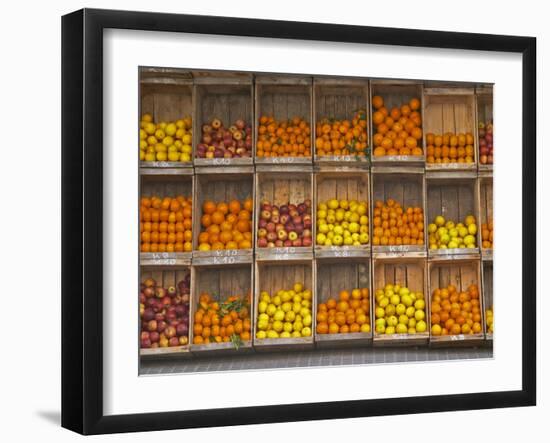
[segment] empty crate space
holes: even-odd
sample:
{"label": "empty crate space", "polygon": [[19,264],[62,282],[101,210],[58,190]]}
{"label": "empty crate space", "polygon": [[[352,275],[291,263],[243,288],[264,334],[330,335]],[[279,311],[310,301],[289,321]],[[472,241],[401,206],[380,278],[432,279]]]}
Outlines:
{"label": "empty crate space", "polygon": [[321,164],[332,163],[357,165],[357,162],[367,162],[369,158],[368,111],[368,82],[363,80],[329,79],[314,79],[314,85],[315,143],[314,154],[315,162]]}
{"label": "empty crate space", "polygon": [[194,110],[193,101],[192,80],[189,73],[178,72],[152,74],[141,74],[140,91],[140,129],[140,151],[144,153],[140,157],[143,167],[179,167],[192,165],[192,137],[191,133]]}
{"label": "empty crate space", "polygon": [[252,281],[252,264],[239,265],[207,266],[194,266],[192,270],[193,276],[193,297],[191,305],[192,326],[191,331],[191,352],[223,351],[234,352],[252,350],[252,294],[253,290]]}
{"label": "empty crate space", "polygon": [[426,149],[426,168],[431,169],[477,169],[477,150],[475,112],[475,97],[473,89],[461,88],[426,88],[424,92],[424,133]]}
{"label": "empty crate space", "polygon": [[190,306],[191,284],[190,271],[188,267],[177,267],[173,266],[161,268],[142,266],[140,270],[140,292],[139,296],[140,310],[140,356],[151,356],[186,355],[188,351],[190,324]]}
{"label": "empty crate space", "polygon": [[190,263],[192,247],[193,182],[192,175],[141,175],[140,226],[140,258],[141,264],[158,265],[184,265]]}
{"label": "empty crate space", "polygon": [[373,150],[372,160],[374,164],[380,164],[384,162],[412,164],[410,163],[424,163],[424,156],[422,132],[423,125],[422,104],[423,91],[422,84],[411,82],[371,81],[371,110]]}
{"label": "empty crate space", "polygon": [[256,173],[256,196],[257,200],[256,207],[257,226],[256,241],[256,259],[289,259],[297,257],[311,258],[313,249],[313,221],[312,206],[313,184],[312,174],[308,172],[272,172],[272,173]]}
{"label": "empty crate space", "polygon": [[313,347],[313,333],[315,322],[315,281],[312,260],[300,260],[289,262],[256,262],[255,287],[255,299],[254,346],[257,351],[267,350],[272,351],[280,350],[307,349]]}
{"label": "empty crate space", "polygon": [[195,86],[196,109],[195,128],[196,139],[195,150],[195,166],[243,164],[252,164],[253,140],[253,88],[251,82],[247,84],[200,84]]}
{"label": "empty crate space", "polygon": [[[428,252],[430,257],[434,257],[458,254],[479,254],[479,226],[477,182],[477,178],[465,178],[449,179],[427,178],[426,183],[427,187],[428,237]],[[473,222],[475,228],[467,228]]]}
{"label": "empty crate space", "polygon": [[256,82],[255,108],[256,116],[256,163],[274,163],[311,164],[312,160],[312,93],[311,78],[289,77],[281,77],[269,78],[257,77]]}
{"label": "empty crate space", "polygon": [[315,339],[317,347],[334,347],[357,346],[369,344],[372,340],[372,331],[370,273],[370,259],[335,259],[316,259],[317,269],[316,273],[317,279],[316,295],[317,305]]}
{"label": "empty crate space", "polygon": [[476,88],[477,112],[478,136],[478,141],[479,151],[478,155],[479,161],[479,170],[492,170],[493,164],[493,94],[492,87]]}
{"label": "empty crate space", "polygon": [[386,173],[372,172],[372,211],[373,231],[372,236],[373,254],[382,258],[385,254],[392,255],[406,253],[412,253],[422,256],[426,256],[426,236],[425,229],[426,225],[424,200],[425,192],[425,183],[424,176],[421,170],[417,173]]}
{"label": "empty crate space", "polygon": [[430,340],[432,344],[463,345],[470,345],[484,339],[483,305],[479,260],[457,260],[445,262],[429,262],[429,288],[430,302],[431,336]]}
{"label": "empty crate space", "polygon": [[370,256],[369,210],[369,173],[360,171],[354,172],[319,172],[315,174],[316,217],[315,240],[315,252],[317,257],[331,257]]}
{"label": "empty crate space", "polygon": [[193,263],[202,264],[231,264],[237,262],[248,262],[252,261],[253,231],[254,174],[236,173],[199,174],[195,175],[195,185],[196,217],[194,217],[194,242]]}
{"label": "empty crate space", "polygon": [[492,340],[494,332],[493,322],[494,318],[494,310],[493,287],[493,262],[482,262],[483,282],[483,301],[485,313],[485,330],[487,339]]}
{"label": "empty crate space", "polygon": [[480,205],[480,233],[482,253],[483,257],[488,259],[492,259],[493,247],[493,181],[492,177],[483,177],[479,179],[480,197],[479,196]]}
{"label": "empty crate space", "polygon": [[429,333],[428,300],[426,293],[426,263],[425,259],[409,258],[373,259],[373,287],[374,299],[373,303],[374,325],[374,344],[381,346],[404,345],[423,345],[428,343]]}

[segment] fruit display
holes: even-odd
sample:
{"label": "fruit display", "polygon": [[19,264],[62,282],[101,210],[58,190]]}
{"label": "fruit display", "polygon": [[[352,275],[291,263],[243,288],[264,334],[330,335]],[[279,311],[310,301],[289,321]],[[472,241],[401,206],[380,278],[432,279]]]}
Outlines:
{"label": "fruit display", "polygon": [[367,127],[367,114],[365,110],[356,111],[351,120],[339,120],[324,118],[316,123],[315,134],[315,147],[317,156],[350,155],[355,155],[359,157],[365,157],[367,153],[368,142]]}
{"label": "fruit display", "polygon": [[258,135],[258,139],[256,143],[256,157],[311,157],[311,129],[309,123],[303,118],[297,117],[287,120],[276,121],[272,116],[266,116],[264,115],[259,118]]}
{"label": "fruit display", "polygon": [[430,164],[438,164],[461,163],[474,164],[474,136],[469,132],[456,134],[448,132],[444,134],[436,134],[430,133],[426,134],[426,140],[427,150],[426,162]]}
{"label": "fruit display", "polygon": [[155,123],[151,114],[146,113],[141,117],[139,136],[140,160],[148,162],[162,161],[177,162],[191,162],[192,156],[192,122],[191,117],[187,116],[180,119],[174,122],[163,122]]}
{"label": "fruit display", "polygon": [[260,208],[257,237],[257,246],[261,248],[284,247],[310,247],[312,244],[312,231],[311,200],[307,199],[304,202],[297,204],[290,203],[277,206],[265,201],[261,203]]}
{"label": "fruit display", "polygon": [[253,203],[251,197],[241,202],[235,199],[231,200],[228,204],[224,202],[216,202],[209,200],[204,201],[202,208],[202,216],[200,221],[202,230],[199,235],[197,247],[199,251],[247,249],[252,248],[252,217]]}
{"label": "fruit display", "polygon": [[410,291],[407,287],[396,284],[387,284],[382,288],[377,289],[375,295],[375,332],[380,335],[403,334],[414,334],[427,332],[428,328],[426,321],[426,304],[423,293]]}
{"label": "fruit display", "polygon": [[431,309],[431,332],[433,336],[459,335],[460,334],[473,334],[482,332],[481,319],[481,310],[479,293],[477,285],[472,284],[464,291],[459,292],[455,286],[451,285],[433,290],[432,294]]}
{"label": "fruit display", "polygon": [[345,290],[340,291],[337,298],[329,298],[324,302],[319,304],[317,308],[316,323],[316,332],[319,334],[335,334],[356,333],[360,332],[367,333],[371,332],[370,319],[370,311],[369,292],[368,288],[356,288],[350,291]]}
{"label": "fruit display", "polygon": [[479,158],[480,164],[489,165],[493,165],[493,125],[491,120],[487,122],[479,122],[478,126],[479,146]]}
{"label": "fruit display", "polygon": [[264,291],[260,293],[257,310],[256,335],[256,339],[289,338],[308,337],[312,336],[312,325],[313,321],[312,312],[312,293],[310,289],[305,289],[302,283],[296,282],[291,289],[277,291],[274,295]]}
{"label": "fruit display", "polygon": [[409,102],[388,110],[384,103],[383,97],[376,95],[372,97],[372,105],[374,110],[372,116],[372,120],[375,127],[375,132],[373,136],[374,149],[373,153],[374,157],[383,156],[410,155],[419,156],[423,154],[422,145],[422,120],[420,112],[421,103],[418,98],[412,98]]}
{"label": "fruit display", "polygon": [[462,223],[456,223],[451,220],[446,220],[441,214],[434,218],[433,222],[428,225],[429,245],[429,249],[433,249],[476,248],[477,244],[476,236],[477,232],[476,218],[472,215],[467,215]]}
{"label": "fruit display", "polygon": [[369,229],[368,206],[367,201],[345,200],[330,199],[317,205],[316,233],[316,244],[320,246],[359,246],[369,244]]}
{"label": "fruit display", "polygon": [[489,333],[494,333],[494,310],[492,306],[490,309],[486,309],[485,313],[486,323],[486,331]]}
{"label": "fruit display", "polygon": [[482,248],[488,248],[492,249],[493,247],[493,222],[492,218],[490,219],[489,219],[487,223],[482,223],[481,228]]}
{"label": "fruit display", "polygon": [[142,197],[140,201],[140,224],[141,252],[147,253],[166,252],[188,252],[192,251],[192,198],[188,196],[179,195],[175,197],[160,197],[156,196],[146,197]]}
{"label": "fruit display", "polygon": [[198,345],[214,343],[220,343],[231,342],[235,348],[239,348],[244,341],[250,340],[251,336],[250,304],[251,298],[250,293],[247,296],[237,295],[227,297],[223,302],[219,302],[210,294],[204,292],[199,295],[198,305],[193,317],[193,344]]}
{"label": "fruit display", "polygon": [[252,126],[241,119],[237,120],[227,129],[219,118],[214,118],[211,122],[202,126],[200,142],[197,144],[195,156],[199,158],[252,158]]}
{"label": "fruit display", "polygon": [[140,348],[161,348],[188,345],[189,321],[190,276],[188,272],[186,277],[174,286],[164,288],[151,278],[146,278],[140,286],[139,300],[140,304],[140,321],[141,325]]}
{"label": "fruit display", "polygon": [[406,207],[404,210],[400,203],[390,198],[384,202],[379,200],[375,202],[375,206],[373,212],[373,246],[399,245],[424,245],[424,215],[421,207]]}

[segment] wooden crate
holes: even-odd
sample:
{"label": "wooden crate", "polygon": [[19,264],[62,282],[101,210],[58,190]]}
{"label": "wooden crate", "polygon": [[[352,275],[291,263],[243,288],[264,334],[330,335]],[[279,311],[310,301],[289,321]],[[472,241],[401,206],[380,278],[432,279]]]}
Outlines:
{"label": "wooden crate", "polygon": [[[189,267],[173,266],[154,267],[148,266],[140,266],[140,283],[149,278],[153,278],[159,286],[166,288],[173,286],[177,286],[178,282],[185,278],[190,271]],[[140,349],[140,357],[149,359],[168,358],[186,358],[190,356],[190,346],[188,345],[169,347],[148,348]],[[190,320],[188,339],[190,344],[191,322]],[[191,280],[190,292],[192,293],[193,289],[193,281]]]}
{"label": "wooden crate", "polygon": [[[312,233],[315,222],[315,213],[313,205],[313,174],[310,172],[296,172],[292,173],[284,172],[260,172],[256,174],[256,183],[255,224],[256,230],[254,234],[255,240],[255,252],[257,260],[269,260],[275,261],[279,260],[306,259],[311,259],[313,256],[313,245],[306,247],[259,247],[257,231],[259,224],[261,202],[265,201],[277,206],[288,204],[298,204],[302,203],[307,199],[311,200],[311,205]],[[312,242],[315,240],[312,236]]]}
{"label": "wooden crate", "polygon": [[[402,80],[381,80],[371,80],[370,85],[370,97],[369,104],[370,116],[374,111],[372,107],[372,97],[378,95],[383,97],[384,101],[384,105],[389,111],[394,107],[400,107],[405,104],[408,104],[412,98],[418,98],[421,103],[420,111],[422,122],[421,128],[424,130],[424,114],[423,85],[421,82]],[[373,166],[380,165],[399,165],[403,166],[420,165],[424,166],[425,160],[425,155],[419,156],[408,155],[388,156],[377,156],[371,155],[371,163]],[[370,138],[372,140],[375,133],[375,128],[370,117]],[[423,138],[420,146],[425,153],[425,145]],[[372,151],[375,144],[371,143]]]}
{"label": "wooden crate", "polygon": [[[493,262],[482,262],[482,283],[483,289],[482,293],[484,310],[484,315],[487,309],[492,309],[494,314],[494,307],[493,284]],[[487,317],[486,314],[484,318],[485,320],[485,336],[488,343],[492,345],[494,333],[488,331]]]}
{"label": "wooden crate", "polygon": [[[370,204],[369,199],[370,195],[369,180],[369,173],[361,170],[352,172],[341,172],[325,171],[314,174],[314,183],[315,209],[319,203],[323,203],[331,199],[365,201],[368,208]],[[313,236],[315,243],[315,256],[319,258],[328,257],[369,257],[371,249],[369,239],[369,243],[361,246],[322,246],[316,244],[317,230],[316,222]],[[370,213],[365,214],[370,218]],[[370,226],[369,228],[369,236],[370,238]]]}
{"label": "wooden crate", "polygon": [[[199,297],[202,292],[206,292],[216,301],[221,305],[228,297],[233,296],[249,297],[252,302],[253,280],[253,269],[252,264],[243,264],[231,265],[223,264],[225,265],[195,266],[192,267],[193,290],[191,310],[190,347],[191,353],[204,355],[210,353],[244,353],[252,351],[252,339],[243,341],[237,347],[234,343],[229,342],[202,344],[194,344],[194,322],[195,314],[199,307]],[[249,311],[249,318],[252,324],[253,306],[250,302]]]}
{"label": "wooden crate", "polygon": [[[202,207],[206,199],[218,203],[222,201],[228,203],[234,199],[238,200],[242,203],[246,199],[251,197],[254,202],[254,174],[240,172],[239,168],[235,167],[229,172],[225,169],[219,173],[211,174],[195,174],[194,212],[193,219],[193,264],[217,264],[215,265],[242,263],[251,263],[254,249],[219,250],[201,251],[197,250],[199,235],[201,231],[201,218],[203,214]],[[255,232],[254,223],[254,214],[252,214],[252,236]]]}
{"label": "wooden crate", "polygon": [[[493,87],[492,86],[486,86],[476,87],[476,128],[479,129],[478,124],[481,122],[493,121]],[[493,164],[482,164],[480,161],[479,166],[479,171],[493,171]],[[480,158],[479,147],[479,142],[478,144],[478,159]],[[475,139],[479,141],[479,133]]]}
{"label": "wooden crate", "polygon": [[479,179],[479,211],[480,218],[479,229],[480,231],[479,236],[482,258],[485,260],[493,260],[493,248],[483,248],[481,236],[481,225],[493,219],[493,178],[492,177],[484,177]]}
{"label": "wooden crate", "polygon": [[[283,120],[290,119],[296,116],[303,118],[310,124],[311,129],[310,142],[312,151],[314,147],[313,140],[314,129],[312,125],[313,120],[312,113],[312,78],[307,76],[287,75],[257,75],[255,83],[255,120],[254,140],[258,141],[258,123],[261,115],[273,116],[277,120]],[[255,156],[255,164],[260,165],[264,164],[279,165],[312,165],[312,157],[259,157]],[[253,152],[256,153],[256,145]]]}
{"label": "wooden crate", "polygon": [[428,294],[430,302],[429,304],[430,310],[427,318],[431,318],[431,301],[433,291],[438,288],[444,288],[451,284],[455,286],[458,292],[466,290],[469,285],[474,284],[478,286],[480,297],[481,321],[482,333],[439,336],[430,335],[430,346],[475,346],[481,344],[485,337],[485,327],[483,301],[480,270],[480,260],[467,260],[451,260],[436,262],[428,262],[429,269]]}
{"label": "wooden crate", "polygon": [[462,222],[466,216],[471,214],[475,217],[478,227],[478,231],[476,235],[476,248],[462,248],[442,249],[430,250],[428,239],[425,240],[428,246],[428,256],[433,259],[446,259],[456,256],[469,256],[473,258],[478,258],[480,251],[480,247],[479,198],[477,190],[477,179],[475,175],[464,178],[441,178],[427,175],[426,179],[427,197],[426,195],[427,216],[426,225],[431,224],[437,215],[442,215],[446,220],[451,220],[457,223]]}
{"label": "wooden crate", "polygon": [[353,346],[363,346],[371,344],[373,335],[372,330],[373,321],[372,312],[372,293],[370,273],[370,260],[367,258],[349,258],[343,259],[330,258],[326,259],[316,259],[316,305],[326,302],[330,298],[338,298],[338,295],[341,290],[346,290],[350,291],[355,288],[369,288],[369,300],[370,306],[368,317],[371,327],[371,331],[367,333],[360,332],[354,333],[320,334],[315,330],[315,342],[317,347],[322,348],[339,348]]}
{"label": "wooden crate", "polygon": [[[293,260],[291,261],[266,261],[264,262],[256,261],[254,283],[255,287],[254,298],[253,345],[256,351],[279,351],[312,349],[314,345],[314,337],[313,333],[315,322],[316,305],[315,300],[316,295],[315,288],[315,271],[312,260]],[[267,291],[271,296],[279,290],[284,290],[291,289],[296,282],[301,282],[305,289],[310,289],[312,292],[312,305],[311,309],[312,317],[312,336],[306,337],[259,339],[256,337],[258,313],[257,310],[261,291]]]}
{"label": "wooden crate", "polygon": [[[167,169],[156,169],[154,175],[140,175],[140,197],[146,197],[157,196],[161,198],[166,197],[174,197],[181,195],[188,197],[194,195],[193,182],[193,176],[186,174],[180,174],[176,175],[172,174],[164,175],[159,174]],[[166,252],[146,253],[140,252],[140,265],[158,266],[177,265],[183,266],[190,265],[192,254],[191,252],[178,252],[170,253]],[[176,168],[168,171],[178,171]]]}
{"label": "wooden crate", "polygon": [[377,334],[375,328],[374,321],[374,312],[376,304],[374,295],[378,289],[383,289],[386,284],[398,284],[406,287],[413,292],[423,292],[426,305],[426,322],[428,325],[429,319],[429,300],[427,292],[426,260],[421,258],[412,258],[405,257],[401,258],[373,258],[372,301],[373,321],[373,342],[374,346],[422,346],[428,344],[429,336],[429,328],[426,332],[413,334]]}
{"label": "wooden crate", "polygon": [[474,139],[474,163],[462,163],[434,164],[426,163],[426,170],[477,170],[478,156],[478,149],[476,111],[474,88],[462,88],[441,87],[437,88],[424,88],[424,146],[427,146],[426,141],[426,134],[433,133],[437,135],[442,135],[448,131],[455,134],[464,133],[471,133]]}
{"label": "wooden crate", "polygon": [[407,207],[421,207],[424,215],[424,244],[420,245],[372,245],[372,253],[375,258],[414,256],[419,257],[424,257],[428,254],[426,253],[427,233],[427,217],[425,199],[425,187],[424,170],[420,168],[408,167],[410,168],[388,168],[378,167],[372,170],[372,179],[371,218],[372,233],[371,240],[374,235],[374,209],[376,201],[381,201],[385,203],[390,198],[398,202],[405,212]]}
{"label": "wooden crate", "polygon": [[[245,79],[226,77],[208,76],[195,80],[200,83],[195,85],[195,100],[196,104],[195,119],[193,123],[193,133],[194,163],[196,167],[219,165],[227,166],[234,165],[253,165],[252,151],[249,158],[199,158],[196,154],[196,147],[201,142],[203,125],[208,124],[215,118],[220,119],[226,130],[240,118],[253,127],[253,89],[251,77],[246,83]],[[252,141],[254,147],[254,137]]]}
{"label": "wooden crate", "polygon": [[[313,97],[314,120],[312,126],[313,140],[316,139],[315,130],[316,124],[324,118],[351,121],[356,111],[361,109],[365,110],[368,122],[370,113],[369,108],[369,89],[368,80],[364,79],[334,78],[314,78]],[[370,144],[368,144],[363,157],[354,154],[317,156],[317,150],[313,147],[314,163],[321,167],[328,165],[347,166],[357,168],[368,167],[370,155]],[[370,122],[367,126],[367,136],[370,140],[369,128]]]}
{"label": "wooden crate", "polygon": [[[140,72],[140,105],[139,116],[150,112],[155,123],[163,121],[175,121],[189,115],[194,120],[193,81],[190,72],[177,69],[157,68],[143,68]],[[153,168],[191,168],[194,162],[150,162],[140,161],[140,167]]]}

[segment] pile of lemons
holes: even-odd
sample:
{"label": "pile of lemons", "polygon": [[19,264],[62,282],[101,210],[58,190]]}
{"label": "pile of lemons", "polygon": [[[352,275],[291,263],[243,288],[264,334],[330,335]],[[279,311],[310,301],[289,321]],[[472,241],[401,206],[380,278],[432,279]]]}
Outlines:
{"label": "pile of lemons", "polygon": [[186,116],[174,122],[164,122],[154,123],[153,118],[151,114],[146,113],[141,117],[139,134],[140,160],[148,162],[190,162],[192,159],[192,121],[191,117]]}

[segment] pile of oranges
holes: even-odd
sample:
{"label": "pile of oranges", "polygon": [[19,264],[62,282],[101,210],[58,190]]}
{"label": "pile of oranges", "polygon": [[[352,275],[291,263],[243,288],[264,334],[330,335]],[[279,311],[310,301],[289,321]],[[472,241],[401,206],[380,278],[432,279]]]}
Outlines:
{"label": "pile of oranges", "polygon": [[490,219],[489,219],[487,223],[483,223],[482,226],[482,230],[481,234],[482,240],[482,247],[485,248],[493,248],[493,222],[492,218]]}
{"label": "pile of oranges", "polygon": [[358,110],[351,120],[334,120],[325,118],[316,123],[315,134],[316,138],[315,143],[316,153],[318,156],[341,155],[346,155],[353,154],[359,156],[365,156],[367,153],[368,140],[367,131],[367,119],[365,110]]}
{"label": "pile of oranges", "polygon": [[250,296],[244,297],[236,295],[228,297],[224,302],[220,303],[212,298],[208,293],[202,292],[199,298],[199,305],[194,316],[193,335],[194,333],[193,344],[207,344],[212,343],[233,342],[236,346],[239,341],[245,341],[250,340],[251,336],[250,303]]}
{"label": "pile of oranges", "polygon": [[147,197],[142,197],[140,203],[140,222],[141,252],[188,252],[192,251],[192,200],[190,196],[184,196],[180,195],[175,197],[166,197],[162,198],[157,196]]}
{"label": "pile of oranges", "polygon": [[231,200],[228,204],[224,202],[215,203],[215,202],[208,200],[203,203],[202,210],[201,225],[203,229],[199,234],[198,243],[198,250],[204,251],[228,249],[248,249],[252,247],[252,215],[253,203],[251,197],[242,202],[235,200]]}
{"label": "pile of oranges", "polygon": [[155,123],[151,114],[146,113],[142,117],[140,123],[140,129],[139,133],[140,137],[139,145],[140,149],[140,160],[150,162],[159,161],[182,162],[190,162],[192,150],[192,121],[191,117],[186,116],[174,122],[163,122]]}
{"label": "pile of oranges", "polygon": [[422,131],[421,127],[422,121],[420,112],[419,112],[421,104],[419,98],[412,98],[408,104],[404,104],[400,107],[393,107],[390,111],[385,107],[383,98],[380,96],[373,96],[372,101],[372,105],[375,110],[372,115],[372,119],[376,129],[373,139],[374,148],[373,155],[378,156],[412,155],[418,156],[423,154],[422,147]]}
{"label": "pile of oranges", "polygon": [[427,155],[426,162],[431,164],[466,163],[474,163],[474,139],[472,133],[462,133],[456,134],[449,132],[442,135],[430,133],[426,134]]}
{"label": "pile of oranges", "polygon": [[310,137],[311,131],[309,123],[305,120],[299,117],[288,120],[277,121],[273,117],[261,116],[259,120],[258,134],[258,138],[256,146],[256,155],[259,157],[306,157],[311,156],[311,146]]}
{"label": "pile of oranges", "polygon": [[339,292],[338,299],[330,298],[325,302],[318,305],[316,320],[316,330],[318,334],[358,333],[359,332],[367,333],[371,331],[370,320],[370,315],[369,292],[368,288],[356,288],[350,291],[344,290]]}
{"label": "pile of oranges", "polygon": [[445,288],[439,288],[434,290],[432,294],[431,321],[431,333],[436,336],[445,335],[473,334],[482,332],[481,321],[481,310],[479,292],[477,285],[472,284],[464,291],[458,292],[455,286],[450,285]]}
{"label": "pile of oranges", "polygon": [[375,201],[373,224],[373,245],[377,246],[396,245],[424,245],[424,215],[421,207],[408,207],[404,210],[398,202],[392,199],[388,199],[385,203],[381,201]]}

